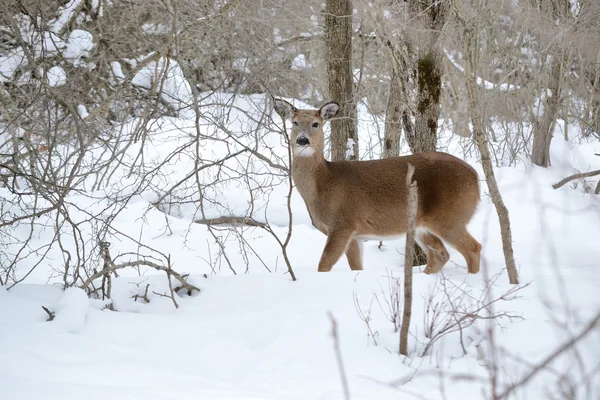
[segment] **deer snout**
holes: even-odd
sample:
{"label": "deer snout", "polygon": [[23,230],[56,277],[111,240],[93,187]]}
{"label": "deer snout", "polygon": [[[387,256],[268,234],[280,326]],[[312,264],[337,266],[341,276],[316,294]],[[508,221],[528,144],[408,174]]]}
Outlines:
{"label": "deer snout", "polygon": [[309,141],[307,137],[305,136],[298,136],[296,140],[296,144],[300,146],[307,146],[309,145]]}

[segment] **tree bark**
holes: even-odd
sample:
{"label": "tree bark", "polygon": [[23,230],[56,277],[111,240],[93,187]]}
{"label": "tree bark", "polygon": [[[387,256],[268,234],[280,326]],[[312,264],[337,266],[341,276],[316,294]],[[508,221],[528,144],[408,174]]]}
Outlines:
{"label": "tree bark", "polygon": [[[417,69],[418,86],[417,101],[417,111],[414,125],[406,123],[405,126],[410,125],[411,130],[406,130],[406,137],[410,148],[413,153],[433,151],[436,151],[438,122],[440,110],[441,79],[442,73],[440,69],[433,49],[429,49],[431,50],[419,59]],[[421,247],[416,244],[414,246],[414,257],[413,266],[425,265],[427,261],[425,253]]]}
{"label": "tree bark", "polygon": [[352,69],[352,20],[353,12],[351,0],[327,0],[325,10],[325,34],[326,60],[330,100],[338,102],[341,106],[338,117],[331,121],[331,140],[332,160],[355,160],[359,158],[356,120],[356,103],[354,97],[354,89]]}
{"label": "tree bark", "polygon": [[[550,83],[548,87],[549,93],[545,103],[545,108],[541,120],[534,121],[533,137],[532,160],[534,164],[545,168],[551,166],[550,153],[550,146],[553,134],[553,129],[557,118],[561,100],[561,89],[563,65],[563,50],[556,45],[551,56]],[[539,1],[541,7],[548,6],[552,13],[552,20],[564,23],[569,13],[569,1],[564,0]]]}
{"label": "tree bark", "polygon": [[488,188],[498,215],[500,225],[503,250],[510,284],[518,284],[518,274],[515,263],[512,245],[512,237],[508,210],[505,205],[496,182],[486,134],[483,119],[480,113],[475,71],[474,54],[479,48],[473,29],[459,16],[459,20],[463,21],[463,30],[462,34],[463,44],[463,54],[465,58],[465,78],[469,107],[475,140],[481,155],[482,164]]}
{"label": "tree bark", "polygon": [[[418,86],[416,104],[416,110],[414,128],[414,135],[411,137],[407,135],[407,140],[412,152],[436,151],[438,121],[440,110],[440,101],[442,78],[442,74],[438,43],[440,33],[446,21],[448,4],[434,0],[410,0],[408,5],[411,18],[420,25],[421,30],[418,36],[416,45],[417,57],[416,73]],[[407,73],[414,73],[413,69]]]}
{"label": "tree bark", "polygon": [[415,167],[409,163],[406,179],[407,193],[407,223],[406,246],[405,256],[404,279],[404,294],[403,315],[400,332],[399,354],[408,355],[408,336],[412,311],[412,273],[411,262],[414,258],[411,249],[414,248],[416,224],[416,219],[418,199],[418,193],[417,186],[418,182],[412,180]]}
{"label": "tree bark", "polygon": [[388,158],[400,155],[400,143],[402,124],[402,116],[405,109],[404,94],[402,88],[401,81],[402,77],[397,73],[397,68],[393,67],[391,76],[387,106],[384,133],[384,142],[382,158]]}
{"label": "tree bark", "polygon": [[440,110],[440,101],[442,72],[439,67],[437,57],[434,52],[431,50],[419,58],[417,68],[418,85],[417,104],[417,113],[415,117],[415,139],[411,146],[413,153],[417,152],[436,151],[438,122]]}
{"label": "tree bark", "polygon": [[550,146],[553,134],[552,129],[557,118],[558,111],[560,106],[561,77],[562,73],[562,57],[556,52],[552,57],[551,66],[551,70],[549,90],[550,92],[548,98],[546,99],[544,112],[540,121],[535,121],[534,126],[533,137],[532,160],[534,164],[543,167],[548,167],[551,165],[550,154]]}

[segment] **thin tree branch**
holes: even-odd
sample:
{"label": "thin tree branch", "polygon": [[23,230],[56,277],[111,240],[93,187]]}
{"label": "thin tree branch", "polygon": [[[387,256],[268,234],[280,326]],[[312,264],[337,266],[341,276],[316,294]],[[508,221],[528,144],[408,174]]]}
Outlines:
{"label": "thin tree branch", "polygon": [[340,348],[339,343],[339,338],[337,328],[337,322],[331,312],[329,312],[329,316],[331,323],[332,328],[331,333],[333,338],[334,344],[334,349],[335,353],[343,389],[344,393],[344,400],[350,400],[350,393],[347,378],[345,371]]}
{"label": "thin tree branch", "polygon": [[499,400],[507,397],[515,391],[519,387],[524,385],[528,382],[541,370],[547,367],[548,364],[575,345],[595,328],[600,322],[600,312],[598,312],[580,333],[573,337],[558,348],[536,366],[526,375],[514,383],[502,393],[495,398]]}
{"label": "thin tree branch", "polygon": [[197,219],[193,222],[204,225],[234,225],[232,226],[241,225],[245,225],[255,227],[259,227],[267,230],[268,224],[261,222],[249,217],[240,217],[232,216],[230,217],[226,216],[222,216],[217,218],[203,219]]}
{"label": "thin tree branch", "polygon": [[582,173],[578,173],[570,176],[563,179],[557,183],[552,185],[553,189],[557,189],[561,187],[572,180],[600,175],[600,170],[595,170],[597,171],[593,171]]}
{"label": "thin tree branch", "polygon": [[191,291],[195,290],[200,292],[200,289],[194,285],[188,283],[182,275],[165,266],[146,260],[137,260],[122,263],[118,265],[114,264],[90,276],[80,287],[85,290],[96,279],[104,275],[123,268],[144,266],[153,268],[157,270],[165,272],[169,274],[179,281],[184,289]]}

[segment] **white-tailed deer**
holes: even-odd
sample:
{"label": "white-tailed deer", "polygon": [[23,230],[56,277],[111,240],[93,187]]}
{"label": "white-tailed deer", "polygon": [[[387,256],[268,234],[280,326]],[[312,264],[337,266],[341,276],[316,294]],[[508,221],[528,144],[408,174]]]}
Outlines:
{"label": "white-tailed deer", "polygon": [[382,239],[400,236],[406,232],[407,212],[407,190],[405,184],[408,162],[415,167],[413,179],[417,181],[418,191],[417,228],[416,241],[427,255],[427,266],[423,272],[430,274],[439,272],[449,259],[449,254],[440,238],[458,250],[466,259],[469,274],[479,272],[481,246],[467,231],[466,226],[474,214],[480,198],[477,172],[467,163],[447,153],[430,152],[370,161],[345,161],[327,162],[323,156],[324,142],[323,123],[338,114],[339,106],[336,102],[328,102],[318,110],[297,109],[285,100],[274,99],[274,108],[283,119],[290,119],[293,125],[289,142],[293,152],[292,176],[298,191],[304,200],[314,226],[328,236],[317,270],[324,272],[329,271],[345,251],[351,270],[362,270],[362,241],[366,239]]}

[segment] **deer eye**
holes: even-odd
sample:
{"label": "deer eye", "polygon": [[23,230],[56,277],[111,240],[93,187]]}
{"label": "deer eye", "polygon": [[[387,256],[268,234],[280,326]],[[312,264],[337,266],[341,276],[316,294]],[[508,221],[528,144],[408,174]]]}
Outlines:
{"label": "deer eye", "polygon": [[297,126],[298,125],[298,121],[293,121],[293,124]]}
{"label": "deer eye", "polygon": [[319,127],[319,123],[318,122],[314,122],[312,125],[313,128],[317,128]]}

